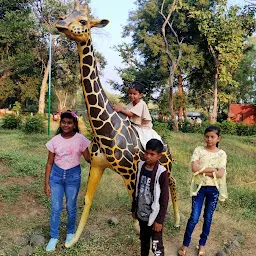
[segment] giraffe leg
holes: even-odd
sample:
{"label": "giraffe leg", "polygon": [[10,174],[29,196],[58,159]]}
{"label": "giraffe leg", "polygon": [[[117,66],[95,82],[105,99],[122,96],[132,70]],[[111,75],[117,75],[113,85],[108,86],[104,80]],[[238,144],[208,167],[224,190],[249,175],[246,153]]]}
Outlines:
{"label": "giraffe leg", "polygon": [[95,194],[97,187],[100,181],[106,167],[106,163],[105,158],[104,156],[100,154],[97,158],[92,159],[89,177],[87,187],[84,203],[84,208],[78,227],[74,236],[70,242],[70,243],[65,244],[65,248],[69,248],[78,241],[88,220],[89,213],[92,203],[94,194]]}
{"label": "giraffe leg", "polygon": [[177,228],[181,227],[180,226],[180,216],[178,206],[177,200],[176,185],[175,179],[171,176],[170,179],[170,183],[169,185],[171,196],[173,206],[175,222],[174,226]]}

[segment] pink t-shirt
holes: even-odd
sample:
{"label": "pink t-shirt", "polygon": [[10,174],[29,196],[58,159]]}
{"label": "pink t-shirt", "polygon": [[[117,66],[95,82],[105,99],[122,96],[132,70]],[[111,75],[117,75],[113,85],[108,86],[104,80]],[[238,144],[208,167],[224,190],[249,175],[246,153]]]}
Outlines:
{"label": "pink t-shirt", "polygon": [[46,145],[47,149],[51,152],[56,154],[55,155],[54,161],[57,166],[65,170],[72,168],[80,164],[80,158],[82,154],[88,147],[90,143],[90,141],[81,134],[77,132],[74,136],[68,139],[63,138],[60,133],[52,138]]}

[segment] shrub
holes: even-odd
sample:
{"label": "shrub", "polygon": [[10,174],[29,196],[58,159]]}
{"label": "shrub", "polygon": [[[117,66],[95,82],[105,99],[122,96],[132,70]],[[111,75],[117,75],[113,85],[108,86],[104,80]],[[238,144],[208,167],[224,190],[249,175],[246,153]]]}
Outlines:
{"label": "shrub", "polygon": [[194,131],[194,125],[193,125],[187,120],[183,121],[185,122],[179,122],[179,128],[182,132],[187,133],[193,133]]}
{"label": "shrub", "polygon": [[[226,134],[242,136],[249,136],[256,135],[256,125],[247,126],[249,125],[243,125],[242,123],[238,123],[230,121],[225,121],[221,123],[217,122],[216,121],[213,125],[219,127],[221,131],[221,134]],[[211,125],[209,122],[204,122],[200,125],[202,126],[196,124],[192,124],[187,120],[183,121],[185,122],[180,122],[179,125],[179,130],[185,133],[198,133],[203,134],[206,128],[210,125]]]}
{"label": "shrub", "polygon": [[9,115],[5,115],[3,119],[3,123],[2,127],[6,129],[16,129],[20,128],[21,124],[21,118],[20,116],[16,116],[13,114],[7,114]]}
{"label": "shrub", "polygon": [[28,134],[33,133],[45,133],[46,131],[46,125],[44,121],[44,117],[41,115],[37,115],[33,116],[27,116],[24,124],[23,131]]}
{"label": "shrub", "polygon": [[17,101],[15,101],[15,105],[14,103],[12,110],[18,115],[20,114],[21,108],[21,103],[20,103]]}
{"label": "shrub", "polygon": [[240,123],[238,124],[237,125],[237,130],[236,128],[237,135],[242,136],[248,136],[255,135],[256,133],[256,125],[248,126],[249,125],[244,125]]}
{"label": "shrub", "polygon": [[[225,134],[236,135],[236,133],[237,123],[230,121],[225,121],[221,123],[220,122],[219,128],[220,128],[222,133]],[[217,126],[219,125],[215,124],[213,124]]]}

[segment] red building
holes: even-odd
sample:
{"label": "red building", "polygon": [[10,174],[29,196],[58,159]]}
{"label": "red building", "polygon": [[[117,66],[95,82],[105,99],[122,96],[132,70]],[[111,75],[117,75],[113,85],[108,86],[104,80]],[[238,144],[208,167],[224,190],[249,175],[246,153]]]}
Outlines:
{"label": "red building", "polygon": [[246,125],[251,125],[256,124],[256,105],[250,104],[230,104],[228,116],[228,120],[231,120],[235,122],[242,123]]}

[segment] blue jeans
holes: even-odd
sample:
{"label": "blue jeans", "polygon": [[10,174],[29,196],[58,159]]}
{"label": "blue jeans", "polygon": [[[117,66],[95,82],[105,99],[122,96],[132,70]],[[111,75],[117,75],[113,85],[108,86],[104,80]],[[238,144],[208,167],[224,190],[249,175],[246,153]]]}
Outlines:
{"label": "blue jeans", "polygon": [[68,216],[67,230],[67,234],[75,232],[76,219],[77,209],[77,198],[80,187],[81,179],[81,169],[80,165],[67,170],[62,169],[55,164],[53,164],[52,170],[50,176],[51,199],[51,203],[50,228],[50,234],[51,238],[59,238],[60,213],[61,215],[61,211],[62,213],[64,193],[66,197],[66,208]]}
{"label": "blue jeans", "polygon": [[186,227],[186,230],[184,236],[183,245],[188,247],[190,243],[191,240],[191,236],[193,232],[195,227],[199,220],[202,208],[205,199],[204,219],[203,228],[200,238],[199,245],[204,246],[205,246],[207,239],[208,236],[210,232],[210,228],[212,221],[212,217],[217,205],[218,201],[219,192],[215,186],[202,186],[197,195],[192,197],[192,211]]}

